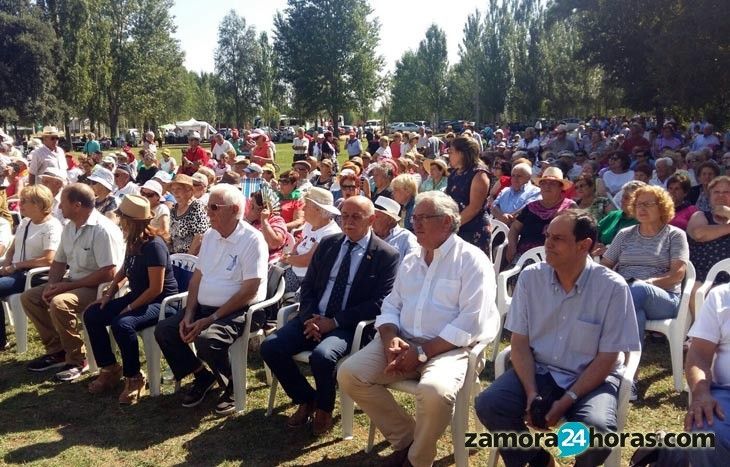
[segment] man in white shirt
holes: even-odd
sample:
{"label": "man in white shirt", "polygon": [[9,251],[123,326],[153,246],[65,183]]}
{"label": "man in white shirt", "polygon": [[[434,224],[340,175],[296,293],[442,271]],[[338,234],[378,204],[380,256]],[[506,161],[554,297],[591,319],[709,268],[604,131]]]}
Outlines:
{"label": "man in white shirt", "polygon": [[656,160],[655,165],[655,173],[649,183],[651,185],[658,186],[667,189],[667,181],[676,171],[673,159],[669,157],[663,157]]}
{"label": "man in white shirt", "polygon": [[212,155],[216,161],[226,160],[227,156],[235,157],[236,151],[233,145],[229,141],[225,140],[223,134],[219,133],[214,136],[215,143],[216,143],[212,150]]}
{"label": "man in white shirt", "polygon": [[[357,403],[389,441],[394,451],[386,461],[390,465],[430,466],[435,458],[438,440],[451,420],[457,393],[466,380],[475,375],[466,375],[470,346],[480,340],[491,340],[496,336],[500,319],[495,304],[496,283],[490,262],[483,252],[457,236],[460,216],[457,204],[447,195],[437,190],[418,194],[413,215],[415,233],[422,248],[420,252],[407,256],[399,268],[392,291],[386,298],[375,323],[379,333],[370,344],[346,360],[338,371],[339,387]],[[415,421],[396,401],[385,386],[406,379],[418,379]]]}
{"label": "man in white shirt", "polygon": [[[193,407],[199,405],[217,381],[224,390],[218,401],[216,413],[227,414],[234,412],[233,388],[228,348],[243,332],[248,305],[264,300],[266,295],[267,281],[268,247],[262,234],[247,223],[241,221],[244,200],[240,191],[232,185],[222,184],[214,187],[211,191],[207,207],[211,228],[204,234],[197,264],[189,285],[187,303],[184,311],[161,322],[155,327],[155,337],[178,382],[190,374],[194,374],[194,383],[183,397],[182,406]],[[253,319],[252,328],[256,330],[263,320]],[[197,354],[189,346],[194,342]],[[204,361],[212,371],[205,368]]]}
{"label": "man in white shirt", "polygon": [[36,177],[43,173],[49,167],[55,167],[61,169],[64,174],[68,169],[65,157],[65,153],[62,148],[58,146],[59,134],[59,130],[55,127],[51,126],[47,126],[43,128],[42,139],[42,145],[29,154],[30,163],[29,170],[29,184],[36,184]]}
{"label": "man in white shirt", "polygon": [[120,201],[125,195],[130,194],[140,195],[140,187],[134,182],[131,167],[127,164],[118,164],[114,171],[114,180],[117,188],[113,194]]}
{"label": "man in white shirt", "polygon": [[710,124],[706,124],[702,130],[702,134],[697,135],[694,139],[691,145],[691,151],[697,151],[701,150],[705,148],[709,148],[714,151],[716,149],[720,147],[720,142],[718,138],[713,134],[714,130],[714,126]]}
{"label": "man in white shirt", "polygon": [[304,128],[301,127],[297,129],[297,136],[293,140],[292,147],[294,151],[294,156],[293,161],[297,161],[306,159],[309,146],[309,141],[306,137]]}
{"label": "man in white shirt", "polygon": [[40,183],[50,189],[51,192],[54,197],[54,200],[52,208],[52,215],[63,224],[65,224],[66,220],[63,216],[60,206],[61,200],[61,191],[66,183],[66,180],[63,173],[56,167],[48,167],[40,176]]}
{"label": "man in white shirt", "polygon": [[375,219],[373,225],[373,230],[380,238],[384,240],[398,251],[400,256],[400,263],[410,253],[419,251],[419,245],[416,236],[411,232],[403,228],[398,225],[401,219],[400,215],[401,207],[399,203],[392,199],[380,195],[374,202],[375,210]]}

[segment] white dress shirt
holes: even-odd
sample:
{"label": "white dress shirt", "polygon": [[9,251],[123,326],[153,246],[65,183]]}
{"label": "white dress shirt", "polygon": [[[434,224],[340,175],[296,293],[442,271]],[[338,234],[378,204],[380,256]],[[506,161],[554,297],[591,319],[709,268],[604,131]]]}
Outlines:
{"label": "white dress shirt", "polygon": [[375,327],[387,324],[395,324],[404,338],[425,341],[439,337],[458,347],[466,347],[480,340],[489,340],[496,336],[499,324],[499,315],[496,308],[496,284],[491,262],[481,250],[453,234],[435,251],[431,264],[427,265],[424,258],[425,254],[423,249],[406,257],[399,268],[392,291],[384,300],[380,314],[376,319]]}

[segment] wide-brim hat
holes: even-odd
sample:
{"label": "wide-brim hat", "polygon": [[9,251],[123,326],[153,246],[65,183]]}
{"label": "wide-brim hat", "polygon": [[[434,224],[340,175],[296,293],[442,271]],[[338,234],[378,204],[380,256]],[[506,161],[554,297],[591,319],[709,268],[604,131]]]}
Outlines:
{"label": "wide-brim hat", "polygon": [[90,180],[99,183],[110,191],[112,191],[114,186],[114,177],[113,173],[109,170],[101,166],[97,165],[93,170],[91,174],[88,178]]}
{"label": "wide-brim hat", "polygon": [[375,201],[374,204],[375,209],[394,219],[397,223],[401,220],[400,213],[401,209],[402,209],[399,203],[392,199],[384,196],[378,196]]}
{"label": "wide-brim hat", "polygon": [[42,131],[41,137],[51,136],[54,136],[59,137],[60,133],[57,127],[53,126],[45,126]]}
{"label": "wide-brim hat", "polygon": [[44,172],[39,176],[44,177],[50,177],[58,179],[65,182],[67,179],[67,177],[63,170],[52,166],[45,169]]}
{"label": "wide-brim hat", "polygon": [[568,189],[572,186],[572,182],[568,180],[563,178],[563,174],[560,168],[551,166],[546,169],[545,170],[542,176],[533,178],[533,184],[539,186],[540,183],[545,180],[556,181],[561,183],[564,190]]}
{"label": "wide-brim hat", "polygon": [[161,184],[156,180],[152,179],[147,181],[143,184],[141,188],[151,191],[157,194],[157,195],[161,197],[163,192],[163,189]]}
{"label": "wide-brim hat", "polygon": [[334,215],[341,215],[340,211],[334,205],[334,199],[332,193],[328,190],[317,187],[313,187],[308,189],[304,199],[305,201],[312,202],[320,208]]}
{"label": "wide-brim hat", "polygon": [[427,159],[423,160],[423,166],[426,171],[430,171],[431,165],[434,164],[441,168],[445,173],[448,169],[448,167],[447,162],[440,158],[435,158],[437,159]]}
{"label": "wide-brim hat", "polygon": [[177,174],[171,182],[170,181],[171,185],[172,188],[172,185],[179,184],[185,186],[189,186],[191,189],[193,186],[193,178],[185,174]]}
{"label": "wide-brim hat", "polygon": [[204,174],[199,172],[195,172],[191,177],[193,183],[194,185],[196,181],[206,187],[210,184],[209,183],[208,177]]}
{"label": "wide-brim hat", "polygon": [[244,170],[244,172],[249,173],[255,172],[259,174],[263,174],[263,168],[258,164],[254,163],[250,163]]}
{"label": "wide-brim hat", "polygon": [[311,171],[312,168],[310,163],[304,160],[299,160],[297,161],[296,161],[291,165],[295,166],[300,165],[306,167],[308,171]]}
{"label": "wide-brim hat", "polygon": [[117,212],[118,213],[128,218],[135,220],[149,220],[153,218],[150,206],[149,200],[143,196],[132,194],[128,194],[123,197]]}

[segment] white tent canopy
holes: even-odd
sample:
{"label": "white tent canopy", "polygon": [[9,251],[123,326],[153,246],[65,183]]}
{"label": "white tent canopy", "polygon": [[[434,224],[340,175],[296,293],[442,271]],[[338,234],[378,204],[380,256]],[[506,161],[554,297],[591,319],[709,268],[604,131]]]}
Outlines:
{"label": "white tent canopy", "polygon": [[216,133],[216,129],[208,123],[195,120],[196,119],[192,118],[187,121],[180,121],[175,123],[175,126],[181,130],[182,134],[186,135],[194,131],[199,132],[201,137],[205,140],[209,139],[211,135]]}

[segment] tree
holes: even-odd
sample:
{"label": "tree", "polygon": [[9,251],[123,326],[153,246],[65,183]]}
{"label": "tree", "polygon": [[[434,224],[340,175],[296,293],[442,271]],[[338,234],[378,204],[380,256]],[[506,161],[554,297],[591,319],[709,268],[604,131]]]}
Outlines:
{"label": "tree", "polygon": [[247,25],[245,19],[236,14],[235,10],[230,10],[220,23],[217,47],[215,51],[215,71],[218,81],[219,89],[217,89],[222,116],[229,124],[234,123],[236,127],[242,128],[245,122],[252,118],[257,96],[257,89],[254,63],[258,52],[255,29]]}
{"label": "tree", "polygon": [[257,56],[254,62],[254,70],[259,89],[259,97],[258,101],[261,108],[261,116],[267,123],[277,118],[278,111],[285,105],[286,90],[284,85],[279,76],[279,72],[277,68],[277,58],[273,47],[268,38],[267,32],[261,32],[258,39]]}
{"label": "tree", "polygon": [[392,87],[390,105],[390,113],[392,120],[396,121],[401,120],[406,121],[419,119],[422,115],[424,104],[424,93],[422,81],[423,75],[421,65],[414,51],[406,51],[401,58],[396,64],[392,80]]}
{"label": "tree", "polygon": [[422,69],[423,94],[425,106],[431,121],[437,123],[447,101],[447,86],[448,56],[446,36],[443,30],[432,24],[427,31],[425,39],[420,42],[416,55]]}
{"label": "tree", "polygon": [[367,0],[289,0],[287,8],[274,18],[275,36],[274,44],[283,78],[291,84],[295,94],[295,102],[302,106],[306,115],[316,115],[325,110],[336,124],[338,115],[352,109],[362,110],[369,107],[377,92],[380,83],[377,74],[384,61],[375,53],[378,43],[379,21],[372,17],[372,10]]}

